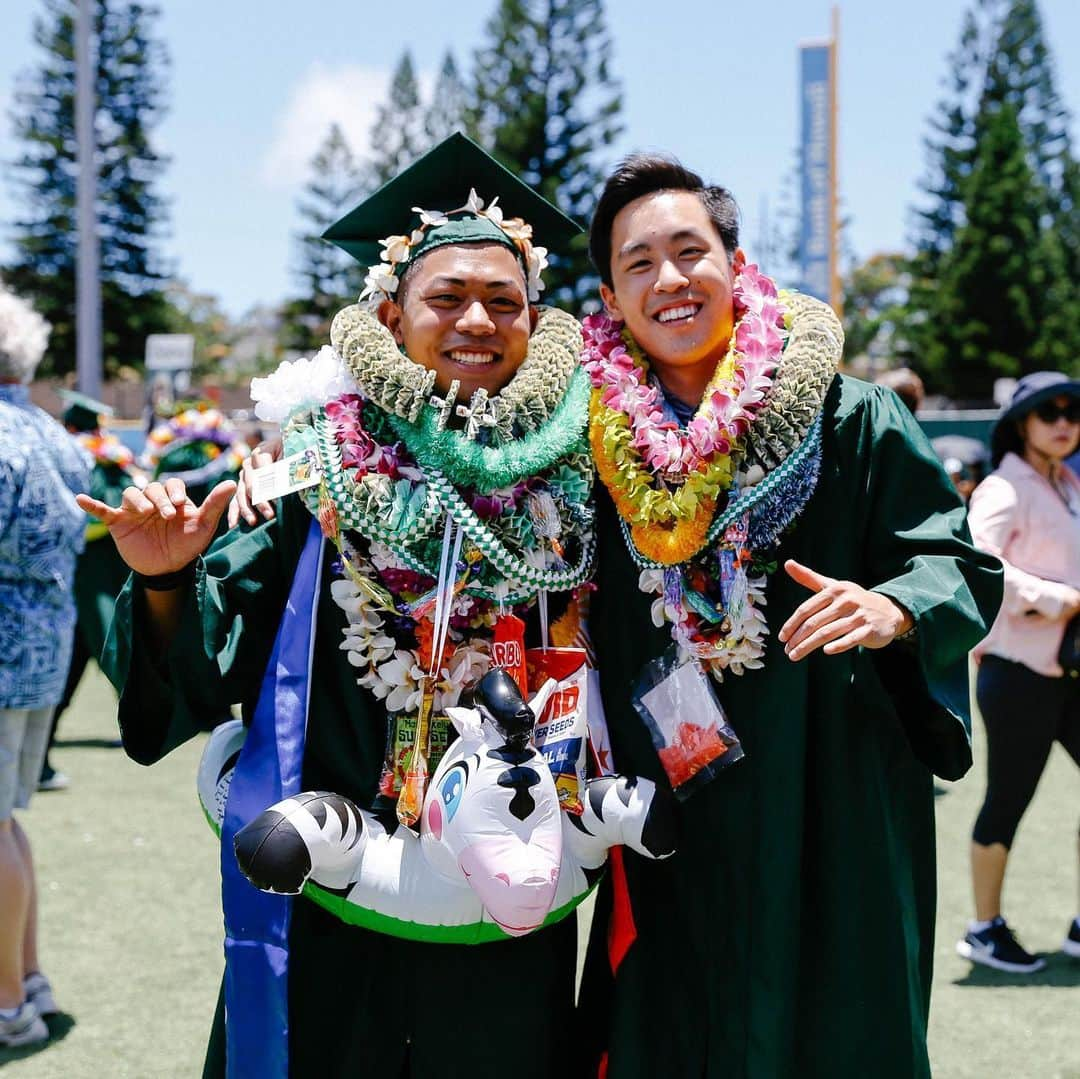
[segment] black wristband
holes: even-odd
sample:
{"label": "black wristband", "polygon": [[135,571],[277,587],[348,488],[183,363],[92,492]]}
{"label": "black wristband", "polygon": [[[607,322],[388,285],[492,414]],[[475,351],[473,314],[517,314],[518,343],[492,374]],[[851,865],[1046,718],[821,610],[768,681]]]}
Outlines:
{"label": "black wristband", "polygon": [[180,569],[172,572],[158,575],[145,575],[135,572],[135,579],[145,590],[158,592],[171,591],[186,585],[194,579],[196,562],[192,561]]}

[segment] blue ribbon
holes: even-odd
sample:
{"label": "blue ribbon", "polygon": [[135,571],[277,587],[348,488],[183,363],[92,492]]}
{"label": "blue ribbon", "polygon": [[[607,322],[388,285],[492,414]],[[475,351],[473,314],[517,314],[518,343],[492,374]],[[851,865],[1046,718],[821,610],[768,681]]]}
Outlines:
{"label": "blue ribbon", "polygon": [[321,564],[322,537],[317,522],[313,521],[294,576],[293,583],[263,681],[256,709],[234,772],[225,809],[221,847],[222,897],[225,922],[225,985],[227,1072],[229,1079],[258,1076],[262,1079],[288,1079],[288,938],[293,898],[259,892],[241,873],[234,854],[235,833],[270,806],[300,791],[308,702],[311,657]]}

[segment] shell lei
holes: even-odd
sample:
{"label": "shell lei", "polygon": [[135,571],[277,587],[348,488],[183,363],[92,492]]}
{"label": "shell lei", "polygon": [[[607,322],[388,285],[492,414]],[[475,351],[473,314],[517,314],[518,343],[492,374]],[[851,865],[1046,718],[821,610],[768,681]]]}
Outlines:
{"label": "shell lei", "polygon": [[[818,300],[792,292],[780,292],[753,267],[746,267],[735,284],[737,322],[728,354],[717,367],[692,426],[707,417],[708,430],[720,433],[709,447],[689,428],[682,432],[669,423],[656,423],[656,433],[648,427],[663,416],[642,389],[648,361],[619,324],[587,323],[585,364],[594,382],[589,433],[597,468],[617,508],[625,543],[639,567],[639,590],[655,596],[651,609],[654,625],[670,624],[672,637],[682,651],[695,657],[719,681],[726,670],[736,675],[761,666],[768,629],[764,612],[771,549],[803,509],[816,487],[821,460],[821,409],[842,355],[843,332],[833,311]],[[748,337],[762,343],[750,372],[742,371]],[[782,351],[768,348],[776,311],[782,317]],[[741,397],[747,404],[740,416],[734,403]],[[613,330],[621,335],[622,349],[612,341]]]}
{"label": "shell lei", "polygon": [[281,417],[287,454],[315,447],[323,467],[322,483],[300,495],[338,548],[341,579],[332,582],[331,596],[348,618],[341,647],[358,671],[358,683],[384,702],[389,714],[416,712],[431,659],[432,627],[429,608],[438,573],[442,534],[448,515],[466,534],[451,609],[449,637],[434,687],[436,710],[456,705],[460,692],[490,668],[490,639],[500,611],[525,612],[541,590],[571,590],[590,578],[595,550],[589,501],[593,472],[584,435],[587,418],[588,378],[577,368],[582,338],[576,322],[561,311],[543,309],[525,360],[507,387],[493,397],[475,395],[465,412],[479,421],[456,431],[445,423],[456,402],[435,395],[434,374],[403,356],[387,330],[370,314],[355,306],[340,311],[330,330],[334,348],[325,348],[313,359],[286,364],[251,388],[258,413]]}

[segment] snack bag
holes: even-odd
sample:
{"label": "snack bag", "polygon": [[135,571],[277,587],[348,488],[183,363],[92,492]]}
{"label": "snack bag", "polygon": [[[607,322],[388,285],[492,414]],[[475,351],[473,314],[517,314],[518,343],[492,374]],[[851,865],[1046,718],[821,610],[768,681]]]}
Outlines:
{"label": "snack bag", "polygon": [[514,614],[500,614],[496,619],[492,644],[492,658],[495,666],[504,668],[516,682],[523,696],[528,696],[529,690],[527,683],[524,642],[525,623]]}
{"label": "snack bag", "polygon": [[[416,714],[398,713],[388,718],[384,761],[374,808],[380,809],[395,805],[405,780],[405,767],[416,737],[418,718]],[[449,744],[452,727],[449,719],[444,715],[431,715],[427,756],[429,772],[433,774]]]}
{"label": "snack bag", "polygon": [[[584,649],[568,648],[526,649],[525,656],[529,688],[538,702],[538,712],[533,732],[533,743],[546,759],[555,782],[561,809],[577,814],[583,813],[582,793],[585,785],[589,700],[586,655]],[[548,690],[544,688],[549,679],[556,684]]]}
{"label": "snack bag", "polygon": [[741,744],[714,694],[707,674],[696,661],[672,649],[643,668],[633,695],[633,705],[645,723],[674,792],[682,801],[712,779],[723,769],[744,756]]}

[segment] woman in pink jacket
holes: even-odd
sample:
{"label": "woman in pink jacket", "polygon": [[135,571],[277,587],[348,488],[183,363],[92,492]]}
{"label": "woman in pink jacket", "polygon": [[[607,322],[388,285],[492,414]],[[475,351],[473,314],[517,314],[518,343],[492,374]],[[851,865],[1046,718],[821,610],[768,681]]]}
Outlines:
{"label": "woman in pink jacket", "polygon": [[[1020,820],[1033,795],[1055,739],[1080,765],[1080,676],[1063,670],[1058,658],[1067,623],[1080,613],[1080,479],[1063,463],[1080,442],[1080,383],[1056,372],[1037,372],[1021,379],[992,432],[992,460],[996,470],[972,493],[968,519],[975,544],[1001,558],[1005,568],[1005,599],[990,634],[974,651],[978,662],[977,701],[985,723],[988,753],[987,793],[973,832],[972,867],[976,917],[956,949],[965,959],[1014,973],[1031,973],[1044,967],[1044,961],[1021,947],[1000,912],[1001,894],[1009,852]],[[1080,917],[1076,917],[1071,924],[1061,950],[1080,958]]]}

